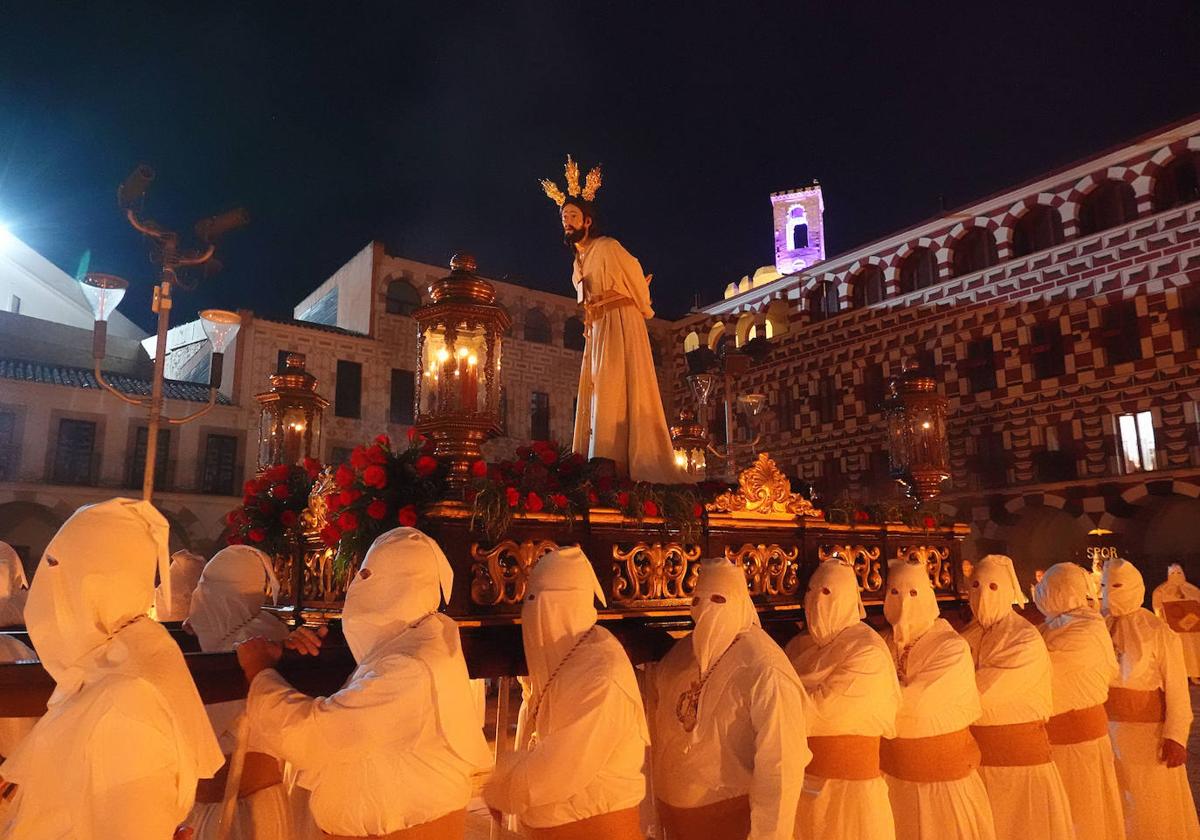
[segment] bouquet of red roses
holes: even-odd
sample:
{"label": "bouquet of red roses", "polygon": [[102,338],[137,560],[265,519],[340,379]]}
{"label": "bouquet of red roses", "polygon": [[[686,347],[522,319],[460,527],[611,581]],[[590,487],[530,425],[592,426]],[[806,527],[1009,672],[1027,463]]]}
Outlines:
{"label": "bouquet of red roses", "polygon": [[306,508],[313,485],[324,467],[314,459],[306,457],[302,465],[276,465],[266,468],[257,477],[245,482],[243,504],[226,515],[227,535],[227,544],[248,544],[274,555],[283,553],[302,539],[300,513]]}
{"label": "bouquet of red roses", "polygon": [[407,447],[394,449],[387,434],[380,434],[371,444],[355,447],[349,463],[340,465],[334,473],[334,488],[326,494],[327,524],[320,536],[327,546],[339,548],[335,564],[339,571],[348,567],[351,558],[360,557],[380,533],[397,526],[418,526],[423,508],[445,497],[447,466],[432,455],[432,443],[413,429],[409,431]]}

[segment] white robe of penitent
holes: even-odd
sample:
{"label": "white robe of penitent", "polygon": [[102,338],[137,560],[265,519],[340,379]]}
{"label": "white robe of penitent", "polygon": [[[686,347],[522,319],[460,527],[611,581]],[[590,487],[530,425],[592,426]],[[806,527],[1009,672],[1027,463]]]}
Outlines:
{"label": "white robe of penitent", "polygon": [[[1051,662],[1045,643],[1033,625],[1012,609],[1014,602],[1025,603],[1011,559],[1002,555],[988,555],[975,565],[968,593],[975,620],[961,633],[972,649],[982,710],[976,727],[1007,726],[1017,724],[1044,724],[1052,714]],[[1037,763],[997,766],[985,755],[979,771],[988,792],[997,837],[1021,837],[1027,840],[1072,840],[1075,836],[1068,797],[1057,766],[1052,759],[1045,731],[1034,735],[1042,752]],[[1027,755],[1021,761],[1033,761]]]}
{"label": "white robe of penitent", "polygon": [[482,796],[490,807],[506,815],[515,815],[522,827],[549,829],[637,808],[645,797],[646,783],[643,769],[649,740],[640,691],[629,658],[622,646],[608,631],[598,625],[594,598],[604,598],[589,561],[580,549],[568,546],[541,557],[531,574],[522,610],[522,635],[530,681],[530,695],[521,706],[517,749],[500,757]]}
{"label": "white robe of penitent", "polygon": [[[839,563],[825,562],[811,575],[805,600],[805,614],[808,631],[794,639],[785,649],[807,692],[806,720],[810,749],[814,737],[851,735],[878,738],[895,738],[895,721],[900,701],[900,691],[893,660],[881,636],[860,620],[865,616],[854,571]],[[836,779],[817,776],[809,766],[797,814],[796,840],[894,840],[896,832],[886,785],[882,775],[872,779]]]}
{"label": "white robe of penitent", "polygon": [[[894,563],[889,567],[884,608],[893,632],[884,637],[896,663],[902,699],[895,723],[898,739],[925,738],[959,732],[976,722],[982,712],[969,644],[939,614],[936,597],[924,564]],[[948,781],[912,781],[886,774],[898,840],[997,840],[987,791],[976,769],[963,777]]]}
{"label": "white robe of penitent", "polygon": [[[613,459],[633,480],[657,483],[677,483],[689,480],[676,464],[658,384],[645,320],[653,317],[648,284],[638,261],[614,238],[602,236],[589,241],[582,253],[576,253],[572,279],[580,302],[586,306],[601,306],[587,329],[576,409],[573,450],[587,457]],[[622,305],[608,304],[619,298]]]}
{"label": "white robe of penitent", "polygon": [[0,628],[24,625],[23,611],[28,592],[28,584],[22,562],[16,551],[8,544],[0,541]]}
{"label": "white robe of penitent", "polygon": [[1193,615],[1186,615],[1180,620],[1174,620],[1174,616],[1168,616],[1165,604],[1169,602],[1190,602],[1189,607],[1194,610],[1200,605],[1200,588],[1188,582],[1181,566],[1173,563],[1168,570],[1167,580],[1152,591],[1152,605],[1154,613],[1168,623],[1180,638],[1187,674],[1192,680],[1200,679],[1200,617]]}
{"label": "white robe of penitent", "polygon": [[[1117,676],[1118,668],[1111,638],[1099,613],[1089,605],[1091,585],[1090,574],[1075,563],[1061,563],[1050,567],[1035,589],[1035,603],[1046,619],[1039,629],[1046,644],[1051,662],[1053,714],[1057,715],[1102,706],[1107,698],[1109,684]],[[1072,820],[1078,840],[1125,840],[1124,820],[1111,743],[1106,731],[1098,737],[1073,744],[1051,744],[1051,753],[1059,771],[1070,802]]]}
{"label": "white robe of penitent", "polygon": [[[676,643],[655,669],[653,689],[654,723],[652,742],[655,795],[661,802],[678,809],[693,809],[748,796],[750,840],[790,840],[794,832],[796,811],[804,780],[804,769],[811,757],[806,741],[803,687],[782,650],[761,628],[748,593],[744,571],[723,559],[702,562],[694,594],[693,618],[696,630]],[[705,676],[691,732],[680,714],[680,697]]]}
{"label": "white robe of penitent", "polygon": [[1111,687],[1143,691],[1162,691],[1165,698],[1165,720],[1157,723],[1110,720],[1109,729],[1115,756],[1118,781],[1122,789],[1127,840],[1200,840],[1200,825],[1184,765],[1169,769],[1159,756],[1164,737],[1186,746],[1193,718],[1181,642],[1164,622],[1142,607],[1146,593],[1140,572],[1128,561],[1117,559],[1104,564],[1102,598],[1107,623],[1117,655],[1119,672]]}
{"label": "white robe of penitent", "polygon": [[161,622],[184,621],[190,613],[190,602],[206,562],[203,556],[188,550],[181,550],[173,553],[169,571],[170,577],[170,589],[160,584],[155,593],[155,619]]}
{"label": "white robe of penitent", "polygon": [[[206,565],[191,599],[188,623],[199,639],[202,652],[232,651],[236,644],[253,637],[262,637],[279,642],[287,637],[287,628],[277,617],[262,610],[267,588],[276,596],[279,588],[268,556],[260,550],[245,545],[236,545],[221,549]],[[292,828],[292,805],[286,786],[281,782],[238,799],[229,840],[291,840],[294,836]],[[236,734],[246,708],[246,700],[234,700],[209,704],[205,708],[224,756],[232,756],[237,744]],[[219,802],[207,803],[197,801],[186,823],[195,829],[194,840],[212,840],[217,837],[222,806]],[[248,752],[265,752],[255,730],[249,730]]]}
{"label": "white robe of penitent", "polygon": [[436,542],[414,528],[396,528],[375,539],[347,592],[343,610],[343,631],[358,665],[341,690],[327,697],[312,698],[292,688],[275,669],[264,670],[252,682],[247,707],[250,724],[265,752],[292,763],[300,785],[311,792],[312,817],[325,833],[358,837],[381,835],[422,825],[464,810],[471,797],[471,776],[490,762],[490,752],[479,727],[456,622],[437,611],[442,595],[451,593],[452,569]]}
{"label": "white robe of penitent", "polygon": [[191,808],[198,779],[211,777],[224,761],[179,647],[147,614],[154,598],[154,566],[166,573],[168,523],[149,503],[120,498],[78,509],[48,544],[31,589],[25,613],[28,630],[41,662],[57,683],[46,713],[0,769],[0,775],[18,786],[15,800],[5,814],[0,836],[8,840],[158,840],[171,837]]}

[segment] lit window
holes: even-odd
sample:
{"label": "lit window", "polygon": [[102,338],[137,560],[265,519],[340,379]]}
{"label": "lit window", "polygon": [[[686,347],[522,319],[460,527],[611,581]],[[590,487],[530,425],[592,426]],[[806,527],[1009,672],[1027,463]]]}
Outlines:
{"label": "lit window", "polygon": [[1118,432],[1123,473],[1130,473],[1155,470],[1157,466],[1157,461],[1154,431],[1151,412],[1143,411],[1135,414],[1123,414],[1118,417]]}

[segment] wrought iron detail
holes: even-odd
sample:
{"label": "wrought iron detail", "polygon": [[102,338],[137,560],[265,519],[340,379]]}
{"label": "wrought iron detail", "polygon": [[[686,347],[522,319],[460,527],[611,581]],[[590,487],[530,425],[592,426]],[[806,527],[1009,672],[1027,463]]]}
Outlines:
{"label": "wrought iron detail", "polygon": [[520,604],[525,596],[530,572],[542,556],[558,549],[560,544],[549,540],[526,540],[519,543],[513,540],[503,540],[493,548],[485,549],[477,542],[471,545],[472,566],[471,599],[474,604],[487,606]]}
{"label": "wrought iron detail", "polygon": [[777,544],[747,544],[736,550],[726,546],[724,554],[726,559],[742,568],[746,575],[750,595],[795,595],[799,589],[799,548],[785,549]]}
{"label": "wrought iron detail", "polygon": [[663,605],[690,599],[695,588],[699,570],[700,546],[685,546],[679,543],[649,543],[640,542],[623,551],[619,545],[613,545],[613,565],[612,598],[615,603],[627,606],[632,604],[650,602]]}

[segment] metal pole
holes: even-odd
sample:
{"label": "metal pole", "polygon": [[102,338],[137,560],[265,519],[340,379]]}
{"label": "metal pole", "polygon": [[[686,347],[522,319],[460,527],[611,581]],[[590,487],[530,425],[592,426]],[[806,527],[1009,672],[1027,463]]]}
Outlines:
{"label": "metal pole", "polygon": [[164,269],[162,282],[154,291],[152,307],[158,315],[158,326],[149,412],[146,454],[143,481],[143,500],[152,501],[154,488],[158,433],[161,421],[166,350],[171,306],[171,283],[169,279],[169,269]]}
{"label": "metal pole", "polygon": [[733,418],[732,380],[726,364],[723,374],[725,421],[726,478],[729,483],[737,483],[737,471],[734,454],[735,452]]}

